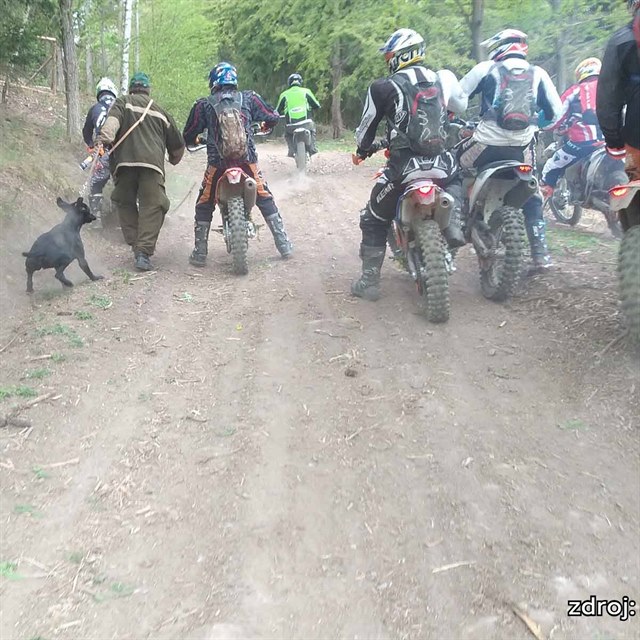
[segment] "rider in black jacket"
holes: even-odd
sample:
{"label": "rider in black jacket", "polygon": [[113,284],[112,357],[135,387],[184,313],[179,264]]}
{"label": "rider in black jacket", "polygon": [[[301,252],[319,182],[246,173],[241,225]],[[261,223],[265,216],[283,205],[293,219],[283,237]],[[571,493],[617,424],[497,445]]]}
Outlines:
{"label": "rider in black jacket", "polygon": [[[612,35],[605,50],[597,95],[597,113],[601,128],[605,137],[608,152],[615,157],[624,157],[624,148],[626,144],[635,149],[640,151],[640,0],[630,0],[629,5],[633,12],[633,20]],[[623,110],[626,105],[626,116],[623,117]]]}
{"label": "rider in black jacket", "polygon": [[425,57],[425,43],[421,35],[410,29],[398,29],[381,49],[385,56],[391,75],[373,82],[369,88],[360,124],[356,130],[357,156],[364,159],[381,147],[375,141],[376,131],[380,123],[386,119],[389,159],[373,188],[368,203],[361,213],[360,224],[362,235],[360,254],[362,261],[362,276],[351,285],[352,295],[370,300],[377,300],[379,296],[380,271],[384,260],[388,231],[395,215],[397,203],[404,190],[405,183],[415,177],[423,177],[431,179],[450,194],[455,202],[449,226],[443,232],[451,247],[464,245],[464,239],[460,226],[460,210],[462,198],[462,188],[457,163],[452,154],[446,151],[434,157],[419,156],[408,146],[407,135],[411,105],[407,105],[401,85],[408,82],[415,86],[439,87],[444,105],[451,112],[462,113],[466,110],[467,99],[454,74],[447,70],[435,72],[422,65]]}

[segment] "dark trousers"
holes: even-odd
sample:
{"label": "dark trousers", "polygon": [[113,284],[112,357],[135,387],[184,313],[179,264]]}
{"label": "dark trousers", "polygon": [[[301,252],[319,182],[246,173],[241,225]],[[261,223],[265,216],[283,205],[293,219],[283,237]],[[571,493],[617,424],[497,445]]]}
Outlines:
{"label": "dark trousers", "polygon": [[109,157],[106,153],[105,155],[96,157],[90,178],[90,194],[92,195],[101,194],[110,177],[110,168]]}
{"label": "dark trousers", "polygon": [[170,207],[170,202],[165,192],[164,177],[160,172],[144,167],[125,167],[117,167],[114,177],[114,188],[111,198],[117,212],[125,241],[136,251],[141,251],[148,255],[153,255],[165,215]]}
{"label": "dark trousers", "polygon": [[[207,165],[195,207],[195,221],[211,223],[216,202],[216,191],[219,178],[223,175],[226,169],[211,165]],[[257,184],[257,193],[256,204],[265,219],[279,212],[278,211],[274,198],[267,185],[257,164],[242,163],[237,166],[244,172],[255,179]]]}

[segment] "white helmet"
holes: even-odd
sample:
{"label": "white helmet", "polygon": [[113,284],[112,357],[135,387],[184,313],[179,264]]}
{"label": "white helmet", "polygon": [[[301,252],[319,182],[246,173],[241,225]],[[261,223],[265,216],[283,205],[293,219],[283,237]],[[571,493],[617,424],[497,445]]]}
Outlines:
{"label": "white helmet", "polygon": [[499,32],[481,43],[481,46],[485,48],[491,60],[499,61],[509,56],[516,56],[526,58],[528,51],[527,34],[516,29],[506,29]]}
{"label": "white helmet", "polygon": [[107,77],[103,77],[97,84],[96,89],[96,98],[99,99],[100,95],[105,92],[110,92],[116,99],[117,95],[117,89],[115,84]]}
{"label": "white helmet", "polygon": [[425,55],[425,42],[422,36],[412,29],[403,28],[395,31],[380,49],[385,56],[390,72],[393,73],[409,65],[424,61]]}

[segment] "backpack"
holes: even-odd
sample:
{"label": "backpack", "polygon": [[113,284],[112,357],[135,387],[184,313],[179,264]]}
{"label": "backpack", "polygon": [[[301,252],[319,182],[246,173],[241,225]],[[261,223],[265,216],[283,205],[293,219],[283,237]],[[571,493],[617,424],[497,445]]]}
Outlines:
{"label": "backpack", "polygon": [[402,92],[407,109],[408,119],[406,131],[402,133],[395,122],[390,123],[406,144],[416,155],[430,158],[434,158],[441,154],[445,151],[445,142],[448,131],[448,123],[447,112],[440,83],[436,77],[435,82],[425,81],[413,84],[405,74],[399,73],[392,78]]}
{"label": "backpack", "polygon": [[222,158],[226,160],[245,160],[247,153],[247,134],[242,113],[243,95],[238,91],[219,91],[206,98],[214,110],[217,117],[218,127],[215,144]]}
{"label": "backpack", "polygon": [[492,112],[499,127],[508,131],[521,131],[532,125],[536,124],[536,98],[533,91],[534,77],[534,66],[527,64],[526,68],[520,67],[509,69],[503,64],[497,64],[499,78],[498,85],[492,107]]}

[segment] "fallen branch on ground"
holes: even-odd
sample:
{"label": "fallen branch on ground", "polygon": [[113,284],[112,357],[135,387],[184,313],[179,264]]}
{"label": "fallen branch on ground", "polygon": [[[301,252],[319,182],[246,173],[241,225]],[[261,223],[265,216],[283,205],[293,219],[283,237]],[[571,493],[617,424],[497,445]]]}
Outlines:
{"label": "fallen branch on ground", "polygon": [[51,392],[42,395],[16,406],[5,415],[0,417],[0,428],[10,425],[20,428],[26,428],[31,427],[31,422],[25,419],[18,418],[18,415],[25,410],[37,404],[46,400],[59,398],[60,396],[53,397],[55,392]]}

